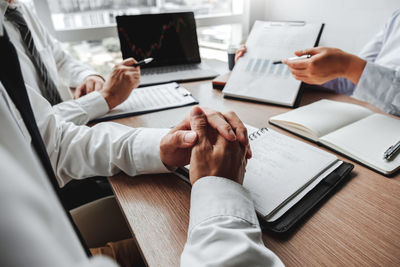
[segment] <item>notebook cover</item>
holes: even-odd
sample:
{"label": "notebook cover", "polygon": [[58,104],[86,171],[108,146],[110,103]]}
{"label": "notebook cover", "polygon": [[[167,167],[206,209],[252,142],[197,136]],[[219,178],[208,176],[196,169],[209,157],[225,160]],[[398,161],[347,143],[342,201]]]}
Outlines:
{"label": "notebook cover", "polygon": [[320,203],[331,195],[338,186],[348,178],[350,173],[354,167],[354,165],[349,163],[344,162],[335,170],[324,179],[313,189],[308,193],[297,203],[283,215],[280,218],[273,222],[266,222],[263,218],[259,218],[262,229],[265,230],[276,233],[283,233],[287,232],[293,228],[296,224],[316,207]]}

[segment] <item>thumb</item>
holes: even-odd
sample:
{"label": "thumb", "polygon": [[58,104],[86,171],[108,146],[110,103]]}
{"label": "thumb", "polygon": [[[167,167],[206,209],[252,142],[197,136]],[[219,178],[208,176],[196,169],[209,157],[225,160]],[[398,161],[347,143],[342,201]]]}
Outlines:
{"label": "thumb", "polygon": [[200,107],[196,106],[191,110],[190,115],[190,121],[191,129],[197,133],[199,140],[199,142],[203,142],[207,140],[207,130],[208,124],[206,116],[204,112]]}
{"label": "thumb", "polygon": [[179,130],[181,131],[177,131],[171,135],[170,140],[171,144],[178,148],[187,148],[191,147],[196,143],[197,137],[197,133],[194,131],[189,131]]}
{"label": "thumb", "polygon": [[298,56],[306,55],[310,55],[312,56],[318,53],[318,48],[311,48],[307,49],[295,51],[295,55]]}

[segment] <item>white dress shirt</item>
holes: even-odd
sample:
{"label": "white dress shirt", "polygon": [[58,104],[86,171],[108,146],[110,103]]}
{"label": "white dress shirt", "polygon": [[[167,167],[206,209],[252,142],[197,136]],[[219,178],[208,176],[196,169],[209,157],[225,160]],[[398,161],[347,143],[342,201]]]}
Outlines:
{"label": "white dress shirt", "polygon": [[337,79],[327,82],[323,86],[345,94],[352,95],[356,98],[368,102],[389,113],[400,116],[400,9],[393,14],[384,27],[360,52],[359,56],[367,61],[366,65],[357,86],[346,79],[342,78]]}
{"label": "white dress shirt", "polygon": [[[116,266],[109,259],[98,256],[88,259],[49,183],[45,173],[31,145],[31,139],[20,115],[0,82],[0,121],[2,128],[0,138],[0,256],[0,266]],[[161,139],[169,130],[165,129],[136,129],[114,123],[101,123],[91,128],[74,124],[60,119],[48,102],[31,87],[26,85],[36,119],[60,185],[62,186],[71,179],[97,175],[106,176],[112,175],[122,170],[132,176],[140,174],[168,172],[160,158],[159,144]],[[242,186],[224,178],[214,177],[204,177],[193,186],[192,193],[189,235],[182,257],[181,266],[283,266],[278,257],[264,246],[253,203],[248,193]]]}
{"label": "white dress shirt", "polygon": [[[12,6],[18,6],[23,15],[32,34],[35,44],[48,71],[51,78],[58,87],[58,90],[63,100],[70,100],[58,104],[54,106],[54,110],[62,118],[67,121],[70,121],[78,125],[83,125],[93,119],[106,114],[109,110],[108,104],[100,93],[94,92],[84,96],[76,100],[71,100],[71,95],[68,87],[78,87],[90,75],[98,75],[91,68],[75,59],[62,48],[59,42],[50,35],[45,27],[40,22],[35,13],[24,4],[17,2]],[[9,35],[10,39],[16,48],[25,82],[39,93],[43,84],[32,61],[21,37],[19,31],[13,23],[4,18],[4,25]],[[9,5],[5,0],[0,0],[0,12],[4,15]]]}

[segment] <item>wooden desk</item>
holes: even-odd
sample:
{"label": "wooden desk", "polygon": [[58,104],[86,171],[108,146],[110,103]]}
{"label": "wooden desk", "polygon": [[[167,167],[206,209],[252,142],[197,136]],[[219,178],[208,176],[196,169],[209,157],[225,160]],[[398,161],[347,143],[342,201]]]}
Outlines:
{"label": "wooden desk", "polygon": [[[327,201],[290,236],[284,239],[264,234],[263,238],[266,246],[277,254],[287,266],[318,266],[322,265],[349,266],[369,266],[373,265],[400,266],[400,173],[392,178],[386,178],[348,159],[344,159],[355,164],[351,179],[335,194]],[[179,266],[180,258],[186,239],[189,216],[190,186],[173,175],[149,175],[131,178],[121,174],[110,178],[112,187],[145,259],[149,266]],[[219,91],[212,89],[210,82],[184,84],[200,101],[201,105],[222,111],[227,110],[234,110],[244,122],[257,127],[268,126],[293,137],[298,138],[267,123],[270,117],[288,110],[288,108],[224,99]],[[121,119],[116,122],[136,127],[170,127],[180,122],[184,114],[188,113],[191,107],[186,107],[135,117]],[[301,106],[323,98],[362,104],[378,112],[376,108],[346,96],[325,92],[306,91],[302,99]]]}

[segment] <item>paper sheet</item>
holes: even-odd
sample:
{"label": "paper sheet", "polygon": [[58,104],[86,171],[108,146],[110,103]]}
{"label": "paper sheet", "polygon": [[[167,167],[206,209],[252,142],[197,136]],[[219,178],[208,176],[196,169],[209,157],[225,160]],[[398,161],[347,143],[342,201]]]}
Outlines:
{"label": "paper sheet", "polygon": [[[270,118],[271,122],[281,126],[286,126],[294,132],[298,132],[293,127],[297,125],[309,129],[313,135],[312,139],[316,141],[321,137],[329,133],[346,126],[363,118],[370,116],[373,112],[366,108],[358,105],[324,99],[308,105],[300,107],[285,113]],[[304,134],[302,131],[300,134]]]}
{"label": "paper sheet", "polygon": [[154,111],[174,107],[182,106],[198,102],[191,95],[191,93],[184,88],[176,83],[169,83],[165,84],[134,89],[126,101],[116,107],[107,114],[101,118],[113,117],[119,115],[129,113],[144,113],[147,111]]}
{"label": "paper sheet", "polygon": [[383,173],[391,173],[400,167],[400,155],[389,161],[385,160],[383,157],[384,152],[391,146],[400,141],[400,120],[398,119],[381,114],[374,114],[369,116],[322,137],[321,142],[325,143],[343,153]]}
{"label": "paper sheet", "polygon": [[248,189],[255,203],[256,210],[264,216],[268,216],[282,207],[318,177],[327,169],[337,162],[337,157],[334,155],[307,144],[270,129],[263,131],[264,133],[250,142],[253,154],[253,158],[248,163],[243,186]]}
{"label": "paper sheet", "polygon": [[225,95],[229,96],[261,101],[265,102],[290,106],[294,105],[300,86],[300,82],[293,78],[287,66],[283,64],[272,64],[273,61],[279,60],[293,56],[294,51],[307,48],[313,47],[320,30],[321,24],[282,23],[270,22],[256,21],[246,43],[247,51],[245,55],[239,59],[223,91]]}

